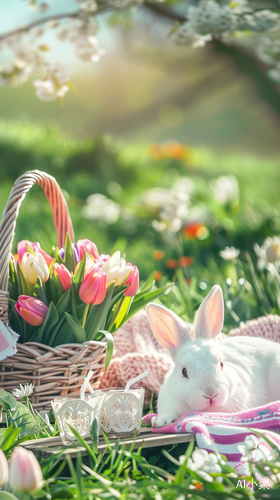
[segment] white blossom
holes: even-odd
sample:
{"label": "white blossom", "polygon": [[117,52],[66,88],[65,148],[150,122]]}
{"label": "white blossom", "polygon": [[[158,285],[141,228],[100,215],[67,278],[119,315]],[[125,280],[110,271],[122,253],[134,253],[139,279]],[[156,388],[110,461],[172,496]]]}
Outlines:
{"label": "white blossom", "polygon": [[273,12],[269,10],[262,10],[258,12],[252,12],[249,13],[239,17],[236,23],[236,29],[241,30],[250,30],[260,32],[264,31],[269,30],[276,27],[279,23],[280,17],[278,13]]}
{"label": "white blossom", "polygon": [[62,99],[66,94],[69,90],[69,80],[70,78],[69,71],[62,66],[57,64],[51,67],[50,67],[46,77],[44,80],[35,80],[33,83],[36,90],[36,95],[40,100],[49,102],[55,100],[59,98]]}
{"label": "white blossom", "polygon": [[88,13],[93,13],[97,10],[98,6],[96,2],[93,0],[89,0],[87,1],[82,1],[80,5],[81,9],[87,12]]}
{"label": "white blossom", "polygon": [[85,37],[80,37],[75,46],[75,51],[77,56],[84,61],[91,61],[95,62],[99,61],[100,57],[105,53],[105,50],[99,47],[99,43],[97,38],[93,36],[83,36]]}
{"label": "white blossom", "polygon": [[204,47],[207,42],[212,40],[212,35],[209,34],[205,35],[200,35],[194,32],[189,22],[182,23],[173,33],[172,36],[173,42],[179,45],[191,44],[195,48]]}
{"label": "white blossom", "polygon": [[240,251],[241,250],[239,250],[232,246],[233,247],[227,247],[223,250],[219,252],[219,254],[223,259],[228,260],[235,261],[239,255]]}
{"label": "white blossom", "polygon": [[12,392],[12,393],[15,397],[20,398],[29,397],[33,392],[34,385],[32,384],[26,384],[24,387],[22,384],[18,384],[20,385],[20,389],[14,389]]}
{"label": "white blossom", "polygon": [[222,176],[216,179],[211,182],[211,187],[214,193],[216,200],[222,205],[229,204],[233,202],[238,201],[239,197],[239,188],[237,179],[232,175]]}
{"label": "white blossom", "polygon": [[211,35],[218,36],[226,32],[233,30],[235,21],[234,15],[232,9],[226,5],[222,5],[213,0],[202,0],[195,6],[190,6],[187,13],[190,25],[194,32],[200,35]]}
{"label": "white blossom", "polygon": [[88,197],[86,201],[86,205],[82,208],[82,214],[85,218],[94,220],[95,219],[106,224],[111,224],[115,223],[118,219],[120,214],[121,208],[118,204],[108,198],[104,195],[100,194],[93,194]]}
{"label": "white blossom", "polygon": [[271,237],[266,238],[266,239],[261,247],[257,244],[254,245],[254,249],[258,257],[257,266],[259,270],[264,270],[262,269],[268,268],[269,264],[273,264],[274,266],[278,267],[280,263],[280,236],[275,236],[271,238]]}

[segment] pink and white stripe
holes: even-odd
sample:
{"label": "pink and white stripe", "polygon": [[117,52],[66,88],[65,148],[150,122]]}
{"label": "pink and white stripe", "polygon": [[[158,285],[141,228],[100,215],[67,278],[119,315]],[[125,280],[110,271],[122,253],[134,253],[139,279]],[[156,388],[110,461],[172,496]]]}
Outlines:
{"label": "pink and white stripe", "polygon": [[[276,434],[280,431],[280,400],[266,405],[237,413],[218,413],[196,412],[188,413],[184,415],[174,423],[160,428],[155,427],[156,414],[149,414],[142,418],[146,424],[152,417],[152,430],[156,433],[194,433],[195,435],[197,446],[211,452],[215,451],[226,456],[228,460],[228,465],[239,469],[242,456],[238,448],[244,441],[246,436],[255,433],[247,428],[256,429],[269,439],[280,449],[280,435]],[[259,447],[270,448],[264,439],[260,441]]]}

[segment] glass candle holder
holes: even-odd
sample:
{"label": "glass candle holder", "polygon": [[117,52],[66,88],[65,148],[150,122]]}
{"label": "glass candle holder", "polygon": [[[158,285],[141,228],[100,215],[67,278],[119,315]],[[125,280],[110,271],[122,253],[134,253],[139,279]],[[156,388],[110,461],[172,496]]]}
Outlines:
{"label": "glass candle holder", "polygon": [[104,395],[100,392],[92,394],[86,394],[84,399],[80,399],[78,394],[55,398],[52,402],[52,406],[58,426],[62,442],[66,445],[76,440],[76,439],[69,426],[73,427],[81,436],[85,439],[90,437],[90,429],[94,418],[97,418],[98,426],[98,434],[99,436],[101,425],[101,421],[100,419]]}
{"label": "glass candle holder", "polygon": [[141,420],[143,411],[144,397],[145,390],[142,388],[129,389],[126,393],[123,388],[105,389],[101,391],[104,395],[103,404],[101,415],[101,427],[106,434],[116,434],[124,436],[135,433],[139,433],[141,426]]}

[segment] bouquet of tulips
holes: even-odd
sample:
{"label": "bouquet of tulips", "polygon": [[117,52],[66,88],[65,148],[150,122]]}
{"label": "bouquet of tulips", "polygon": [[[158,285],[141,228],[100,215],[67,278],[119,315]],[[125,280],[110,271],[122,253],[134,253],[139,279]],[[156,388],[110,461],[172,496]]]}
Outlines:
{"label": "bouquet of tulips", "polygon": [[17,254],[10,259],[9,287],[10,326],[20,334],[19,342],[24,343],[29,341],[38,342],[54,347],[66,343],[80,343],[91,340],[100,340],[107,336],[108,346],[112,339],[112,333],[150,301],[158,297],[170,288],[169,284],[159,289],[155,289],[153,274],[142,287],[141,291],[137,293],[139,285],[139,272],[137,267],[125,261],[117,250],[112,256],[99,253],[95,244],[89,240],[85,239],[73,244],[67,234],[64,248],[53,247],[52,256],[46,253],[39,244],[25,240],[18,243]]}

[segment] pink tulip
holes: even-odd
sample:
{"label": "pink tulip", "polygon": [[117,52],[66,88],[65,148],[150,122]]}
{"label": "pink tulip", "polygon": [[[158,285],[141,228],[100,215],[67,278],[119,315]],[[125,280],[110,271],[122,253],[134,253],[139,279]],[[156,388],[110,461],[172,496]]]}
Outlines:
{"label": "pink tulip", "polygon": [[87,274],[82,283],[79,292],[80,299],[84,302],[90,304],[97,305],[103,302],[106,295],[106,284],[107,278],[106,273],[102,272],[101,268],[96,267]]}
{"label": "pink tulip", "polygon": [[41,301],[33,297],[31,297],[26,295],[22,295],[18,297],[17,302],[15,306],[16,310],[21,317],[29,324],[35,326],[39,326],[43,323],[48,312],[48,307]]}
{"label": "pink tulip", "polygon": [[8,477],[9,473],[8,468],[8,463],[5,455],[3,451],[0,448],[0,488],[2,488],[8,481]]}
{"label": "pink tulip", "polygon": [[93,257],[96,259],[100,258],[99,257],[99,253],[97,248],[95,244],[88,239],[84,239],[82,240],[78,240],[77,244],[77,248],[80,255],[80,260],[82,260],[85,252],[86,251]]}
{"label": "pink tulip", "polygon": [[11,488],[19,491],[26,492],[33,491],[41,487],[43,483],[43,478],[40,466],[34,454],[30,451],[22,447],[18,446],[15,449],[12,455],[10,463],[10,474],[9,483]]}
{"label": "pink tulip", "polygon": [[48,266],[48,268],[53,260],[53,258],[43,250],[38,242],[33,243],[28,240],[23,240],[18,243],[17,247],[18,259],[18,261],[19,265],[21,261],[23,256],[27,251],[26,243],[27,244],[28,244],[34,252],[37,252],[41,254],[45,260]]}
{"label": "pink tulip", "polygon": [[55,263],[53,266],[53,270],[56,272],[60,279],[63,290],[65,293],[71,286],[71,274],[68,270],[63,264],[59,264]]}
{"label": "pink tulip", "polygon": [[129,287],[125,290],[124,295],[124,296],[133,297],[136,295],[138,289],[139,283],[139,271],[137,267],[138,266],[132,266],[131,264],[127,264],[131,266],[131,271],[125,283],[125,285],[129,285]]}

